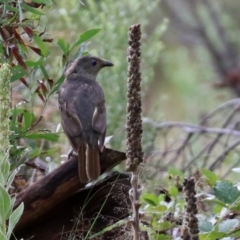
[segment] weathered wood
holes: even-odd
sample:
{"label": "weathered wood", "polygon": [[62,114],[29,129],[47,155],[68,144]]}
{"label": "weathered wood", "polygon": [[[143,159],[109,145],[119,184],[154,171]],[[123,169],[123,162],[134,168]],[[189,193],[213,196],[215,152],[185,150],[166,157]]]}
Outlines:
{"label": "weathered wood", "polygon": [[[89,239],[92,234],[97,232],[114,223],[119,220],[127,217],[129,213],[130,203],[128,196],[128,192],[130,188],[130,180],[129,175],[115,172],[93,185],[82,189],[61,203],[55,206],[31,224],[25,227],[20,230],[14,231],[14,234],[17,239],[24,239],[41,240],[46,239],[51,240],[84,239]],[[119,235],[119,229],[113,229],[115,236]],[[107,236],[102,239],[109,239]],[[109,235],[110,231],[106,234]]]}
{"label": "weathered wood", "polygon": [[[57,205],[65,200],[74,194],[74,193],[85,186],[80,183],[78,175],[77,158],[76,156],[72,156],[70,160],[60,166],[42,179],[30,186],[18,194],[17,197],[14,208],[15,208],[22,202],[24,202],[24,211],[22,216],[20,220],[15,228],[15,232],[25,228]],[[120,152],[109,149],[105,149],[103,153],[100,155],[100,159],[101,163],[102,173],[110,169],[122,161],[126,159],[125,153]]]}

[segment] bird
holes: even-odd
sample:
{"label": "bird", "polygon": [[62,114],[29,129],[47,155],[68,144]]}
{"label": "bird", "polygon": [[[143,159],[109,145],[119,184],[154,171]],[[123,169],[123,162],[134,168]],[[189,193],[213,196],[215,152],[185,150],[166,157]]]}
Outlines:
{"label": "bird", "polygon": [[99,153],[103,151],[106,132],[106,112],[104,92],[97,80],[97,76],[100,70],[105,67],[109,67],[113,66],[113,62],[89,55],[78,57],[78,58],[72,62],[65,72],[65,81],[60,87],[58,93],[58,102],[61,118],[62,128],[70,143],[73,149],[78,155],[78,171],[80,182],[85,183],[92,181],[97,180],[101,172]]}

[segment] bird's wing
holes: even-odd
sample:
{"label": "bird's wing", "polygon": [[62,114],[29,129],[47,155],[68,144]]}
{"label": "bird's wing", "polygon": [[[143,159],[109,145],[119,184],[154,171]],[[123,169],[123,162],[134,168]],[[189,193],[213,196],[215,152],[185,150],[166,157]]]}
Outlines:
{"label": "bird's wing", "polygon": [[97,103],[95,107],[92,119],[92,126],[94,130],[101,134],[103,134],[105,132],[106,128],[106,114],[105,103],[103,99],[102,101]]}
{"label": "bird's wing", "polygon": [[92,127],[95,131],[99,133],[98,144],[100,151],[102,151],[104,147],[105,136],[106,132],[106,112],[105,103],[104,94],[100,86],[96,81],[96,85],[97,85],[95,89],[96,93],[95,92],[94,96],[98,96],[94,101],[95,104],[92,118]]}
{"label": "bird's wing", "polygon": [[102,152],[104,148],[104,144],[106,131],[106,113],[105,104],[103,100],[101,103],[97,104],[97,105],[95,108],[92,120],[92,125],[93,129],[99,133],[100,133],[98,145],[101,152]]}
{"label": "bird's wing", "polygon": [[82,125],[80,119],[79,119],[77,114],[76,109],[74,106],[74,102],[70,95],[68,97],[67,95],[68,93],[65,88],[61,88],[59,92],[59,108],[61,112],[62,118],[62,124],[65,131],[69,136],[70,137],[76,137],[80,135],[82,130]]}

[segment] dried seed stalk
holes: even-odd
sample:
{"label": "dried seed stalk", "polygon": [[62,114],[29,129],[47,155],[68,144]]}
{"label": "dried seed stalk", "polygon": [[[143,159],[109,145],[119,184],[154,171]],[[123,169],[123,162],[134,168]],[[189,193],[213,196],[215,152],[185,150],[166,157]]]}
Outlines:
{"label": "dried seed stalk", "polygon": [[138,182],[138,169],[139,165],[143,160],[143,154],[141,142],[142,132],[142,117],[141,88],[141,73],[140,68],[141,56],[140,41],[141,37],[141,33],[140,24],[136,24],[131,26],[129,30],[128,66],[127,95],[128,99],[127,110],[127,122],[126,124],[127,130],[126,153],[127,157],[126,170],[132,172],[131,183],[132,187],[129,192],[130,198],[132,203],[133,213],[133,218],[128,222],[132,225],[133,229],[134,240],[143,239],[143,235],[140,229],[139,225],[140,221],[139,216],[139,209],[141,205],[139,201],[139,197],[141,193],[141,187]]}
{"label": "dried seed stalk", "polygon": [[196,201],[197,201],[196,197],[195,184],[194,178],[189,178],[184,180],[183,185],[183,190],[185,194],[185,202],[186,200],[184,218],[181,237],[184,240],[199,240],[198,233],[199,233],[198,224],[198,220],[197,215],[198,211]]}

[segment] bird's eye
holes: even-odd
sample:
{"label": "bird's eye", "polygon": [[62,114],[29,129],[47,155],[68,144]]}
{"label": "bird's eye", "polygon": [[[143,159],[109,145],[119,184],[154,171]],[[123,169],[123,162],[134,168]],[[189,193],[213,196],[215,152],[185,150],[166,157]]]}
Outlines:
{"label": "bird's eye", "polygon": [[97,61],[96,60],[92,60],[91,62],[92,66],[96,66],[97,65]]}

